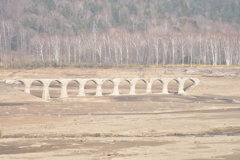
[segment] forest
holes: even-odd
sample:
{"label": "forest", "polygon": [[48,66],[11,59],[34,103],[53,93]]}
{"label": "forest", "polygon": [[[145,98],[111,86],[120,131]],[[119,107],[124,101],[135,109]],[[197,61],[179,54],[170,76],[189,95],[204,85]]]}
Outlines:
{"label": "forest", "polygon": [[69,66],[80,67],[105,66],[138,65],[150,66],[183,65],[240,65],[240,0],[16,0],[0,0],[0,67],[9,68],[23,68],[46,67]]}

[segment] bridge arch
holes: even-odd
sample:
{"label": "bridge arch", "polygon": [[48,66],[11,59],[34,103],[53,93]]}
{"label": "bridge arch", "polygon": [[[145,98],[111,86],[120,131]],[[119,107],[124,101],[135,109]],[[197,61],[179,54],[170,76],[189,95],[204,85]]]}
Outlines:
{"label": "bridge arch", "polygon": [[59,98],[61,97],[61,93],[62,83],[59,79],[52,79],[47,83],[44,84],[47,85],[49,84],[48,88],[49,92],[50,99],[51,98]]}
{"label": "bridge arch", "polygon": [[184,92],[185,92],[191,88],[193,86],[198,84],[199,82],[199,80],[194,78],[186,78],[184,82],[183,87]]}
{"label": "bridge arch", "polygon": [[113,94],[114,90],[115,83],[114,82],[112,79],[107,79],[103,80],[101,87],[102,85],[102,95],[109,95]]}
{"label": "bridge arch", "polygon": [[30,94],[40,98],[43,98],[42,94],[43,95],[44,84],[41,80],[35,79],[37,80],[33,80],[33,81],[30,85]]}
{"label": "bridge arch", "polygon": [[129,94],[130,92],[131,83],[129,79],[122,79],[119,84],[118,87],[119,85],[119,94],[122,95]]}
{"label": "bridge arch", "polygon": [[161,78],[155,78],[157,79],[153,79],[151,83],[151,89],[153,94],[162,94],[163,88],[163,82]]}
{"label": "bridge arch", "polygon": [[84,91],[87,96],[91,96],[96,95],[97,89],[96,89],[98,84],[96,80],[94,79],[87,79],[85,82],[84,87]]}
{"label": "bridge arch", "polygon": [[178,94],[178,92],[180,85],[180,81],[177,79],[174,78],[170,80],[168,84],[168,92],[174,94]]}
{"label": "bridge arch", "polygon": [[145,79],[141,79],[143,78],[139,79],[136,81],[135,88],[135,92],[137,95],[140,94],[146,94],[148,85],[148,81]]}
{"label": "bridge arch", "polygon": [[23,91],[30,94],[30,90],[25,89],[29,86],[26,81],[20,79],[18,80],[14,80],[11,82],[9,82],[13,85],[14,89],[16,89],[22,91]]}
{"label": "bridge arch", "polygon": [[199,81],[199,79],[197,78],[189,78],[189,80],[190,80],[195,84],[193,85],[198,85]]}
{"label": "bridge arch", "polygon": [[67,81],[67,85],[66,90],[68,91],[66,91],[68,96],[77,96],[79,93],[80,88],[80,84],[79,81],[78,81],[74,79],[71,80],[70,79],[68,83]]}

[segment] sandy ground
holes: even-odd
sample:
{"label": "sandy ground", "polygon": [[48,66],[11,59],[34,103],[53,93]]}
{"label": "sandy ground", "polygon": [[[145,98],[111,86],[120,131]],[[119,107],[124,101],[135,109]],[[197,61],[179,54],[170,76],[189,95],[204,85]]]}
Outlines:
{"label": "sandy ground", "polygon": [[[23,86],[19,85],[9,86],[2,86],[0,93],[0,128],[1,132],[0,147],[0,159],[63,159],[120,160],[124,159],[169,160],[236,160],[240,160],[240,91],[240,79],[238,75],[240,69],[236,68],[221,69],[223,68],[204,69],[198,68],[187,68],[176,69],[168,68],[166,69],[143,69],[121,70],[117,70],[61,69],[50,70],[54,75],[48,70],[0,70],[0,76],[2,80],[9,78],[50,78],[54,76],[66,78],[81,77],[130,77],[144,77],[148,78],[155,77],[198,77],[201,81],[199,86],[189,88],[186,95],[176,95],[177,85],[172,81],[169,87],[170,95],[161,95],[161,83],[154,84],[153,90],[154,94],[144,95],[146,85],[142,82],[137,85],[137,96],[129,96],[125,94],[129,92],[129,85],[125,83],[121,84],[120,89],[121,96],[108,96],[112,91],[112,84],[106,84],[103,88],[104,97],[94,97],[95,87],[91,82],[86,87],[87,97],[76,97],[77,87],[73,82],[68,88],[69,98],[61,99],[57,98],[60,94],[60,87],[55,84],[51,84],[50,93],[53,100],[45,102],[41,98],[41,85],[36,83],[31,88],[31,95],[22,94]],[[192,82],[188,82],[185,87],[189,86]],[[12,99],[11,95],[16,95]]]}

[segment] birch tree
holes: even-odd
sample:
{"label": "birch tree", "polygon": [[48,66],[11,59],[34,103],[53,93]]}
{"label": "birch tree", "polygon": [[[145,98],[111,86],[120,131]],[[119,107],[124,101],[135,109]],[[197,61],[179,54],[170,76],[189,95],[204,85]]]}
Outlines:
{"label": "birch tree", "polygon": [[177,41],[178,41],[177,37],[173,36],[172,36],[170,40],[171,41],[172,49],[172,65],[176,64],[175,63],[175,54],[177,45]]}
{"label": "birch tree", "polygon": [[181,62],[183,66],[185,62],[185,57],[186,43],[185,35],[183,35],[182,37],[181,35],[180,41],[181,55]]}
{"label": "birch tree", "polygon": [[136,50],[136,58],[137,64],[139,64],[139,60],[140,46],[140,42],[141,34],[140,33],[137,33],[133,34],[132,38],[133,37],[131,41]]}
{"label": "birch tree", "polygon": [[56,36],[51,37],[51,44],[53,48],[54,54],[54,61],[57,63],[61,62],[60,61],[60,52],[61,38],[59,36],[55,35]]}
{"label": "birch tree", "polygon": [[193,61],[193,55],[194,41],[194,36],[193,35],[189,35],[188,38],[189,47],[190,57],[190,67],[192,67]]}
{"label": "birch tree", "polygon": [[42,37],[39,36],[35,37],[33,41],[33,45],[37,46],[36,47],[36,50],[40,57],[42,62],[44,63],[45,61],[44,57],[43,48],[45,44],[45,39]]}
{"label": "birch tree", "polygon": [[162,37],[161,40],[163,48],[162,63],[163,67],[164,66],[166,65],[167,56],[169,45],[169,39],[166,37]]}
{"label": "birch tree", "polygon": [[64,39],[64,43],[67,51],[68,59],[68,63],[71,63],[71,41],[69,37],[67,37]]}
{"label": "birch tree", "polygon": [[124,38],[123,39],[126,50],[126,63],[129,64],[129,59],[130,45],[130,34],[129,33],[125,33],[124,36]]}
{"label": "birch tree", "polygon": [[153,43],[155,54],[156,62],[155,62],[158,67],[159,63],[159,36],[157,35],[156,34],[153,38]]}

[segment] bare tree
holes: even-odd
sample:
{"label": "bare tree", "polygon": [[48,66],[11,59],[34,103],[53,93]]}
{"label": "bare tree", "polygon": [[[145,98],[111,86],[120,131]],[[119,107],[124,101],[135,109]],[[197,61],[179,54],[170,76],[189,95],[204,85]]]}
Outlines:
{"label": "bare tree", "polygon": [[3,56],[2,43],[2,36],[0,31],[0,66],[4,65],[3,64]]}
{"label": "bare tree", "polygon": [[96,48],[99,58],[99,63],[102,64],[102,48],[103,44],[102,43],[102,39],[101,35],[98,35],[96,44]]}
{"label": "bare tree", "polygon": [[37,46],[36,47],[36,50],[37,52],[40,56],[43,63],[45,62],[43,51],[43,48],[45,44],[45,40],[44,37],[42,37],[38,36],[34,38],[33,41],[33,45]]}
{"label": "bare tree", "polygon": [[67,37],[64,39],[64,43],[67,51],[68,57],[68,63],[71,63],[71,41],[69,37]]}
{"label": "bare tree", "polygon": [[161,40],[163,48],[162,65],[165,66],[166,64],[167,56],[169,45],[169,41],[168,37],[162,37]]}
{"label": "bare tree", "polygon": [[136,50],[136,56],[137,64],[139,64],[139,59],[140,47],[140,43],[141,33],[134,33],[132,37],[132,40],[131,41]]}
{"label": "bare tree", "polygon": [[82,38],[83,40],[83,35],[79,36],[78,36],[75,40],[77,44],[78,52],[78,62],[81,62],[81,58],[82,48],[83,42]]}
{"label": "bare tree", "polygon": [[154,35],[153,38],[153,44],[155,52],[155,54],[156,62],[155,62],[158,67],[159,63],[159,39],[160,41],[159,35]]}
{"label": "bare tree", "polygon": [[54,52],[54,61],[58,63],[60,62],[60,49],[61,41],[61,37],[60,37],[56,35],[54,36],[52,36],[51,39],[51,44],[53,48]]}
{"label": "bare tree", "polygon": [[185,54],[186,42],[185,35],[183,35],[182,37],[181,35],[180,41],[181,55],[181,59],[182,65],[184,65],[185,59]]}
{"label": "bare tree", "polygon": [[132,15],[130,17],[132,24],[132,31],[135,32],[136,28],[136,27],[140,22],[138,16]]}
{"label": "bare tree", "polygon": [[170,40],[171,41],[172,51],[172,65],[176,64],[175,63],[175,54],[178,40],[178,37],[174,36],[172,36]]}
{"label": "bare tree", "polygon": [[117,41],[118,48],[120,53],[120,64],[123,64],[123,48],[124,50],[123,45],[123,40],[124,42],[122,35],[119,35]]}
{"label": "bare tree", "polygon": [[225,38],[224,36],[224,40],[223,43],[224,41],[223,49],[224,47],[225,61],[226,65],[231,65],[232,63],[232,50],[230,37],[226,36]]}
{"label": "bare tree", "polygon": [[189,46],[190,58],[190,67],[192,67],[193,61],[193,55],[194,41],[194,36],[192,35],[188,35],[188,41],[189,45],[188,48]]}
{"label": "bare tree", "polygon": [[126,49],[126,63],[129,64],[129,59],[130,45],[131,44],[130,41],[130,34],[129,33],[125,33],[123,38],[125,47]]}

